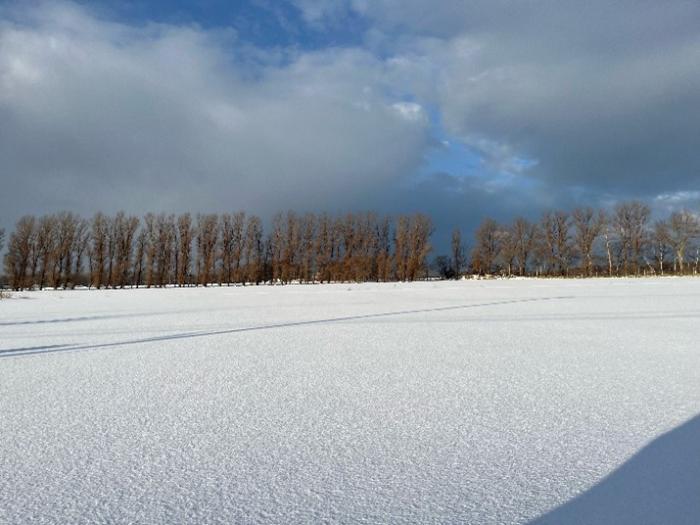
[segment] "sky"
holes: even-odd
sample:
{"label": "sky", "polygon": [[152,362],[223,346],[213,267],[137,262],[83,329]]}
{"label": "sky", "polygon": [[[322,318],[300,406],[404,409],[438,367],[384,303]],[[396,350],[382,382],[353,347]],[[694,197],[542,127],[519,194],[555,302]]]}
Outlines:
{"label": "sky", "polygon": [[435,0],[250,0],[0,1],[0,227],[10,228],[20,215],[72,210],[88,216],[95,212],[217,212],[244,210],[269,218],[275,211],[376,211],[388,214],[426,212],[436,225],[435,245],[443,251],[452,228],[460,227],[467,237],[484,215],[505,221],[520,215],[535,219],[545,210],[585,205],[609,207],[623,200],[644,199],[660,214],[679,208],[700,209],[700,3],[695,0]]}

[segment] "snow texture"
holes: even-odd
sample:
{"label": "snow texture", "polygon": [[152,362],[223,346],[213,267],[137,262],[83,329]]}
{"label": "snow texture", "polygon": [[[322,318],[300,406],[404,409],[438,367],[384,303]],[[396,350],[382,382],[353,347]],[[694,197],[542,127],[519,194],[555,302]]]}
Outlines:
{"label": "snow texture", "polygon": [[430,283],[45,292],[21,293],[0,302],[0,523],[525,523],[698,524],[700,516],[700,278],[624,280],[511,280]]}

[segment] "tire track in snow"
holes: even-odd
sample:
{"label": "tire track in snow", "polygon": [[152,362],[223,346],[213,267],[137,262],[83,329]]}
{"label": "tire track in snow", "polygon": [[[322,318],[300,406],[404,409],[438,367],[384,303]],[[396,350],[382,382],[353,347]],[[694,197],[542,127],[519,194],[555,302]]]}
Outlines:
{"label": "tire track in snow", "polygon": [[324,324],[328,324],[352,321],[357,321],[415,314],[440,312],[481,307],[572,299],[576,296],[552,296],[548,297],[503,300],[484,303],[465,304],[421,309],[415,309],[336,317],[332,318],[318,319],[270,324],[219,330],[186,332],[107,343],[89,344],[71,344],[16,348],[0,350],[0,358],[16,357],[61,352],[93,350],[141,344],[230,334]]}

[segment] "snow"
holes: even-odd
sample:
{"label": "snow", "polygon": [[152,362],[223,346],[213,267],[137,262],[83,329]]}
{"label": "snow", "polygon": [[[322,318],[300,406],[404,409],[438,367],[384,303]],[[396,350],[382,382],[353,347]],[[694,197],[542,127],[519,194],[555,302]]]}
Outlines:
{"label": "snow", "polygon": [[505,280],[386,284],[28,292],[0,302],[0,523],[548,523],[700,523],[700,278],[624,280]]}

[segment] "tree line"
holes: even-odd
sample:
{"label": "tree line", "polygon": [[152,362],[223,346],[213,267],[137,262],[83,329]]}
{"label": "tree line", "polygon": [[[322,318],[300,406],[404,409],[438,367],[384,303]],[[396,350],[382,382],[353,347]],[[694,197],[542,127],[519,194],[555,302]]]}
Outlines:
{"label": "tree line", "polygon": [[[540,220],[532,222],[520,216],[508,224],[501,224],[490,218],[485,218],[475,232],[469,271],[476,273],[527,276],[621,276],[683,274],[697,274],[700,270],[700,222],[698,215],[686,210],[673,212],[666,218],[653,221],[650,207],[642,201],[621,202],[612,210],[598,210],[588,207],[577,208],[572,211],[549,211],[543,214]],[[447,265],[445,256],[439,265],[443,274],[447,271],[459,273],[463,267],[459,265],[460,247],[453,242],[452,265]]]}
{"label": "tree line", "polygon": [[411,281],[432,275],[450,279],[466,274],[517,276],[613,276],[695,274],[700,272],[700,216],[687,210],[672,212],[668,217],[653,221],[650,206],[637,200],[618,204],[611,210],[582,207],[571,211],[557,210],[547,211],[535,222],[520,216],[507,224],[485,217],[474,232],[471,250],[465,250],[460,229],[453,230],[449,255],[439,255],[428,265],[433,229],[431,219],[424,214],[402,215],[394,218],[369,212],[340,215],[286,212],[275,215],[266,234],[260,217],[242,212],[218,214],[152,214],[137,217],[120,212],[112,217],[99,212],[88,220],[70,212],[22,217],[9,235],[0,227],[0,252],[6,240],[8,250],[4,258],[5,283],[14,289],[86,286],[100,288],[183,286],[307,282]]}
{"label": "tree line", "polygon": [[[427,257],[431,249],[430,239],[433,229],[430,218],[420,213],[393,218],[369,212],[338,216],[312,213],[300,214],[291,211],[276,214],[266,235],[260,217],[242,212],[218,214],[147,214],[140,218],[120,212],[113,216],[98,213],[88,220],[71,212],[21,217],[7,239],[7,252],[4,258],[5,279],[10,287],[17,290],[37,287],[72,288],[76,286],[103,288],[182,286],[305,282],[370,281],[414,280],[428,275]],[[0,229],[0,250],[4,239],[4,231]]]}

